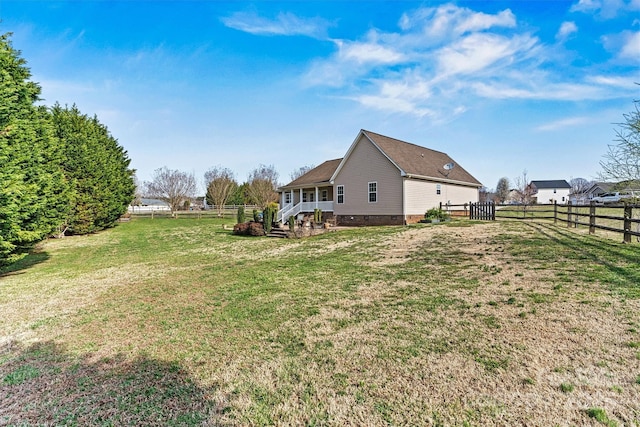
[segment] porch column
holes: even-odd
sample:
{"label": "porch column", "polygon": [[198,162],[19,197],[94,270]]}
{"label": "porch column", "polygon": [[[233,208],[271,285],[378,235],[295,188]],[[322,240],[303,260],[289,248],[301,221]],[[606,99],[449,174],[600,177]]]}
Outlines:
{"label": "porch column", "polygon": [[318,206],[318,188],[316,185],[315,190],[315,207],[317,210]]}
{"label": "porch column", "polygon": [[290,191],[290,203],[293,205],[295,205],[294,200],[294,192],[292,188]]}
{"label": "porch column", "polygon": [[300,203],[304,202],[303,201],[303,190],[304,189],[300,188]]}
{"label": "porch column", "polygon": [[282,191],[281,196],[281,201],[280,205],[281,209],[284,208],[285,204],[285,191]]}

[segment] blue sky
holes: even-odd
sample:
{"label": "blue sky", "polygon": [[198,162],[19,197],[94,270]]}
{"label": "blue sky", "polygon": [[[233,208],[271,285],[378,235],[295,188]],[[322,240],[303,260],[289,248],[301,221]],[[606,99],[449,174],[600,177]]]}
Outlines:
{"label": "blue sky", "polygon": [[608,144],[613,143],[616,127],[640,96],[640,51],[640,0],[512,1],[350,1],[241,2],[237,1],[0,1],[1,32],[13,32],[13,46],[21,52],[43,90],[44,104],[76,104],[85,114],[96,114],[128,152],[140,181],[149,180],[154,170],[163,166],[194,173],[200,181],[208,168],[219,165],[232,169],[241,183],[258,164],[275,165],[283,184],[289,181],[292,170],[343,156],[361,128],[445,152],[490,189],[504,176],[512,181],[526,170],[530,179],[595,178]]}

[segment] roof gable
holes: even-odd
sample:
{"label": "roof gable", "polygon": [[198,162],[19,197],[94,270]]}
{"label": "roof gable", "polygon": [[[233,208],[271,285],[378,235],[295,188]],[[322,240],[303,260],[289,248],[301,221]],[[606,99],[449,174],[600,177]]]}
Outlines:
{"label": "roof gable", "polygon": [[[397,168],[402,176],[449,182],[455,182],[474,185],[478,187],[482,184],[445,153],[433,150],[420,146],[365,130],[361,130],[354,142],[331,178],[333,181],[358,142],[364,137],[369,141]],[[450,170],[445,170],[444,165],[452,162],[456,166]]]}
{"label": "roof gable", "polygon": [[288,184],[280,188],[297,187],[319,184],[328,184],[331,178],[342,159],[333,159],[325,162],[292,181]]}

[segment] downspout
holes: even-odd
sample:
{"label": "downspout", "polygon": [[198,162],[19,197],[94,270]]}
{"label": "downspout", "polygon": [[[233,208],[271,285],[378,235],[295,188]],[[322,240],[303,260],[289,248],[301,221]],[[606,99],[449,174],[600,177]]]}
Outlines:
{"label": "downspout", "polygon": [[406,206],[406,190],[405,188],[406,178],[402,178],[402,212],[404,225],[407,225]]}

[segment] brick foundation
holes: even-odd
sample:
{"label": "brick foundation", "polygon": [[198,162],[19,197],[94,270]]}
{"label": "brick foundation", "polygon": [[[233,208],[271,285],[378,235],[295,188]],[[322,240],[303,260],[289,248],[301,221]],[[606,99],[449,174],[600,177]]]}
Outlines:
{"label": "brick foundation", "polygon": [[404,219],[402,215],[336,215],[336,225],[341,226],[362,226],[385,225],[404,225]]}

